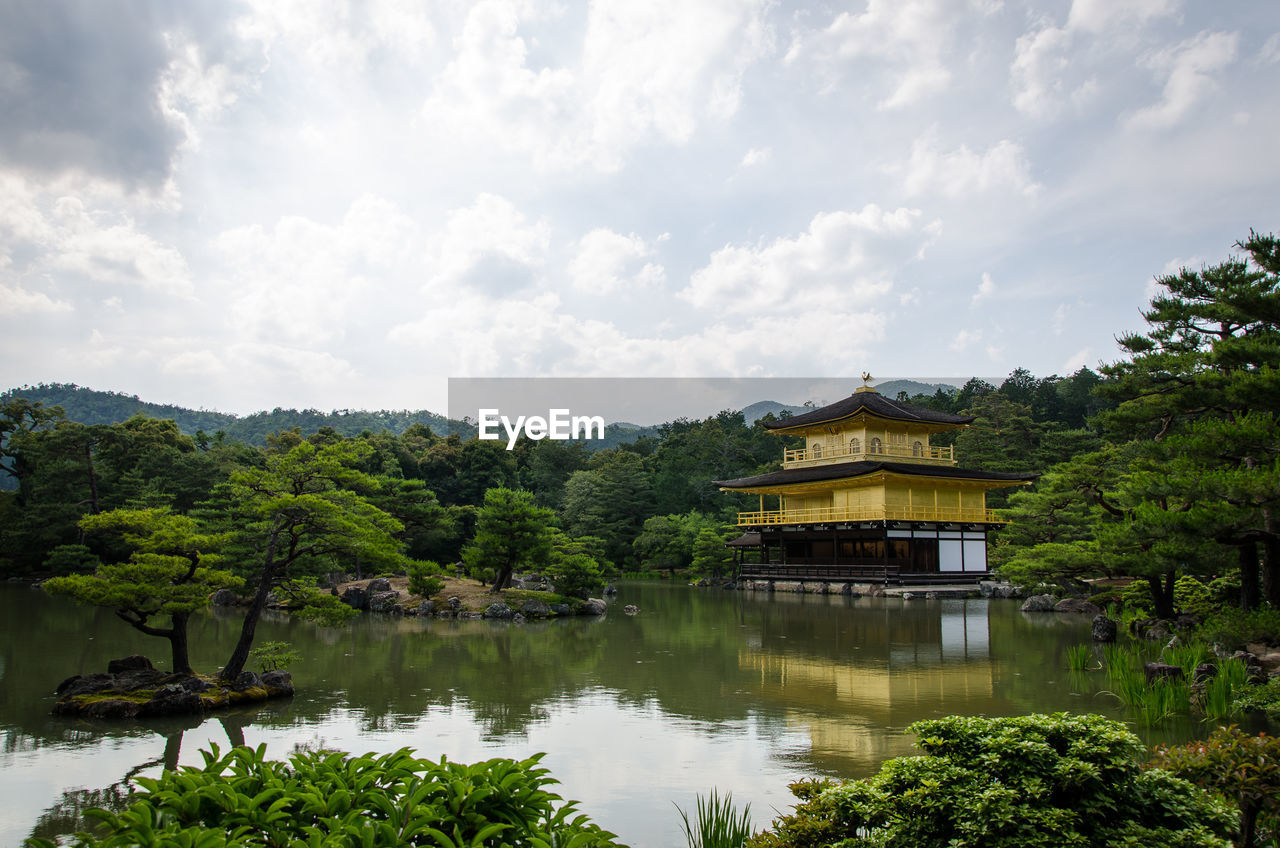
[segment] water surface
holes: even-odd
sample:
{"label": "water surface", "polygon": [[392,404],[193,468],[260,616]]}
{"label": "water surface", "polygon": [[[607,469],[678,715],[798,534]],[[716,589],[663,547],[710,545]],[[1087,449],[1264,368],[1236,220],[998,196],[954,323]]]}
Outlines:
{"label": "water surface", "polygon": [[[408,746],[423,755],[464,761],[547,752],[544,763],[591,818],[636,848],[684,845],[673,802],[688,810],[712,786],[750,804],[757,828],[792,803],[786,784],[806,776],[859,777],[874,773],[885,759],[913,752],[905,727],[918,719],[954,714],[1008,715],[1048,711],[1094,711],[1125,717],[1096,683],[1071,677],[1065,669],[1065,648],[1089,638],[1086,617],[1020,613],[1017,601],[911,600],[729,592],[653,583],[626,584],[605,618],[519,624],[363,616],[347,628],[329,629],[271,614],[258,628],[258,639],[291,641],[303,656],[291,669],[299,694],[290,700],[205,718],[108,723],[51,717],[52,689],[70,674],[103,671],[111,658],[142,652],[167,666],[167,642],[139,635],[105,610],[85,608],[19,584],[0,585],[0,735],[0,845],[16,845],[27,836],[71,831],[82,807],[118,803],[133,776],[157,774],[164,765],[200,763],[200,747],[265,743],[271,756],[285,757],[297,747],[384,752]],[[192,663],[199,669],[216,669],[230,653],[240,624],[233,612],[201,616],[192,622]],[[1182,740],[1199,725],[1186,719],[1160,730],[1159,739]],[[629,602],[642,608],[638,616],[622,614]]]}

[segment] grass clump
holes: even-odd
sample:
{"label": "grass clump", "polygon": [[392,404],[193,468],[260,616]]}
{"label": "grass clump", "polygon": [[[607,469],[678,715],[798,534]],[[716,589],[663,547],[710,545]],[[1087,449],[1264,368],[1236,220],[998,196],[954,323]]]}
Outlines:
{"label": "grass clump", "polygon": [[1093,659],[1093,652],[1090,646],[1085,644],[1078,644],[1067,649],[1067,665],[1069,670],[1078,672],[1088,670]]}
{"label": "grass clump", "polygon": [[681,825],[689,848],[741,848],[752,835],[749,803],[740,812],[734,804],[731,793],[721,797],[714,788],[707,799],[698,794],[696,801],[696,815],[693,823],[684,810],[676,806],[682,821]]}

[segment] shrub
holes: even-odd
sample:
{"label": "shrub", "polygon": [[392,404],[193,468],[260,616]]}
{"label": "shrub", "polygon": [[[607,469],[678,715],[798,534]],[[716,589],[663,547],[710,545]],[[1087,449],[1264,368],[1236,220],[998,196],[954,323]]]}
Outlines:
{"label": "shrub", "polygon": [[[616,837],[576,813],[574,802],[566,802],[543,788],[555,782],[538,764],[541,754],[520,762],[498,758],[471,765],[418,759],[406,748],[391,754],[355,756],[325,751],[296,753],[286,762],[265,760],[264,749],[234,748],[222,757],[215,745],[211,752],[203,752],[204,766],[164,772],[159,779],[139,778],[134,802],[121,814],[92,809],[89,814],[105,823],[107,836],[78,833],[73,846],[111,848],[142,845],[235,846],[283,845],[366,846],[530,846],[572,845],[576,848],[615,846]],[[55,842],[37,838],[27,843],[36,848],[54,848]]]}
{"label": "shrub", "polygon": [[250,650],[249,655],[250,661],[258,663],[263,672],[286,669],[300,657],[299,652],[291,647],[289,643],[282,641],[267,641],[260,644]]}
{"label": "shrub", "polygon": [[1054,714],[1004,718],[958,717],[923,721],[910,725],[925,756],[893,758],[876,776],[823,788],[775,822],[773,831],[760,834],[749,843],[754,848],[805,848],[822,845],[875,848],[1020,848],[1097,845],[1207,847],[1226,848],[1233,823],[1232,810],[1223,800],[1164,770],[1141,768],[1146,756],[1142,742],[1120,723],[1095,715]]}
{"label": "shrub", "polygon": [[1135,613],[1141,615],[1150,615],[1154,609],[1154,602],[1148,582],[1144,579],[1138,578],[1121,588],[1118,593],[1126,613]]}
{"label": "shrub", "polygon": [[1265,712],[1272,720],[1280,720],[1280,678],[1272,677],[1265,684],[1253,686],[1246,686],[1234,694],[1234,704],[1240,711],[1251,710],[1257,710]]}
{"label": "shrub", "polygon": [[431,561],[411,561],[408,566],[409,581],[408,586],[410,593],[424,598],[428,598],[442,590],[445,584],[444,580],[439,576],[443,570],[441,566]]}
{"label": "shrub", "polygon": [[1236,803],[1239,809],[1239,828],[1236,845],[1247,847],[1273,843],[1280,834],[1280,738],[1264,736],[1252,736],[1232,726],[1218,729],[1207,740],[1194,742],[1178,747],[1161,747],[1154,751],[1151,764],[1207,788],[1222,792]]}
{"label": "shrub", "polygon": [[1219,645],[1228,650],[1243,649],[1247,644],[1256,643],[1280,644],[1280,609],[1262,608],[1247,612],[1237,609],[1225,609],[1215,614],[1202,624],[1201,635],[1207,642]]}
{"label": "shrub", "polygon": [[1174,590],[1174,603],[1177,610],[1203,618],[1215,611],[1217,607],[1207,586],[1202,582],[1191,576],[1184,575],[1177,578]]}
{"label": "shrub", "polygon": [[1216,604],[1221,607],[1239,607],[1242,588],[1240,574],[1237,572],[1213,579],[1207,587],[1211,597]]}

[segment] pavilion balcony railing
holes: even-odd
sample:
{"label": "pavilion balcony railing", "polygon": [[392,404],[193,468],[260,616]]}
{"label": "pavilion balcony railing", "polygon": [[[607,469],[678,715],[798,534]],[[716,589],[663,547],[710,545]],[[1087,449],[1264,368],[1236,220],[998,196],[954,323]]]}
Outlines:
{"label": "pavilion balcony railing", "polygon": [[927,464],[954,465],[954,449],[950,446],[940,447],[916,446],[899,443],[896,444],[861,445],[855,450],[848,444],[832,447],[821,447],[784,450],[783,464],[784,468],[806,467],[828,463],[834,460],[855,461],[887,458]]}
{"label": "pavilion balcony railing", "polygon": [[746,512],[739,513],[737,525],[749,526],[866,521],[905,521],[943,523],[970,523],[1001,524],[1008,523],[991,510],[924,507],[872,506],[868,507],[821,508]]}

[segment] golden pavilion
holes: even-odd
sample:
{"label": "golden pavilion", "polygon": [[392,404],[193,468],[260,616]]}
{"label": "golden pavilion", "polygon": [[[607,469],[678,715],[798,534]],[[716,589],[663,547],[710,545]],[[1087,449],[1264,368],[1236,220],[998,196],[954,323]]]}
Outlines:
{"label": "golden pavilion", "polygon": [[[804,447],[784,451],[782,470],[740,479],[716,481],[721,490],[759,494],[760,510],[738,514],[738,524],[747,532],[731,544],[741,552],[740,575],[746,579],[913,582],[964,582],[987,577],[987,531],[1003,522],[985,506],[986,490],[1030,483],[1037,475],[978,471],[957,467],[953,447],[931,445],[931,436],[969,426],[974,419],[891,400],[865,385],[847,398],[815,410],[764,425],[773,432],[804,438]],[[777,509],[766,510],[766,497],[777,502]]]}

